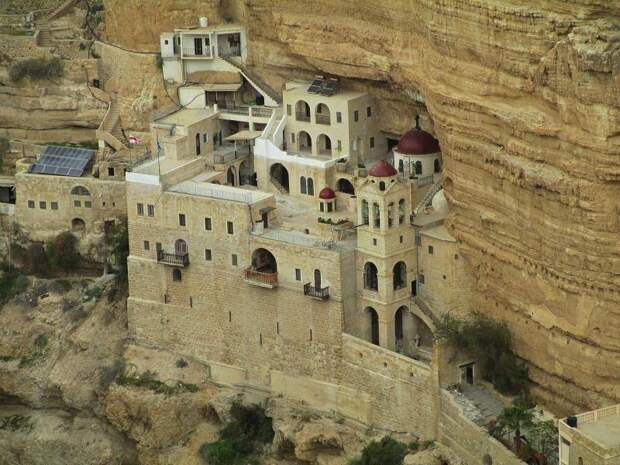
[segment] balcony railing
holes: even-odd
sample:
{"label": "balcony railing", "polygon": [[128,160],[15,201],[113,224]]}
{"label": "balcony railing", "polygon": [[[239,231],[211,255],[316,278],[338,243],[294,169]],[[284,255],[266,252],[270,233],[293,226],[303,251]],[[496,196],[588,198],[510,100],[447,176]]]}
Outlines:
{"label": "balcony railing", "polygon": [[310,122],[310,116],[308,115],[304,112],[296,112],[296,120],[299,121]]}
{"label": "balcony railing", "polygon": [[275,288],[278,284],[278,276],[277,272],[262,272],[252,268],[251,266],[245,270],[245,278],[246,282],[264,287]]}
{"label": "balcony railing", "polygon": [[329,291],[329,287],[321,288],[316,287],[311,284],[313,283],[306,283],[304,286],[304,295],[319,299],[324,300],[328,299],[330,295]]}
{"label": "balcony railing", "polygon": [[331,120],[329,115],[316,114],[316,123],[318,124],[329,125],[331,124]]}
{"label": "balcony railing", "polygon": [[267,118],[271,117],[272,111],[272,109],[267,107],[251,107],[251,110],[252,116],[256,117],[260,117]]}
{"label": "balcony railing", "polygon": [[168,253],[163,250],[157,250],[157,259],[158,263],[162,263],[173,266],[185,267],[189,265],[189,257],[188,253],[179,254],[175,253]]}

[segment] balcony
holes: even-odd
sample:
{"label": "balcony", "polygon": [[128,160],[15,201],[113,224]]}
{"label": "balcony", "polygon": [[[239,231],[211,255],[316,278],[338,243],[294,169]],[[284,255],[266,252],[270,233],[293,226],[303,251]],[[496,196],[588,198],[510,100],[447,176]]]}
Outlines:
{"label": "balcony", "polygon": [[304,112],[296,112],[296,120],[299,121],[306,122],[310,122],[310,115]]}
{"label": "balcony", "polygon": [[274,288],[278,286],[278,276],[277,272],[262,272],[250,267],[245,270],[245,274],[244,278],[245,282],[256,286],[268,288]]}
{"label": "balcony", "polygon": [[316,117],[316,124],[328,125],[332,124],[331,123],[330,115],[326,115],[320,114],[317,113],[315,119]]}
{"label": "balcony", "polygon": [[157,262],[172,266],[183,267],[187,267],[189,264],[189,257],[188,253],[180,254],[172,253],[168,253],[163,250],[157,250]]}
{"label": "balcony", "polygon": [[329,287],[322,288],[318,288],[314,286],[310,283],[306,283],[304,286],[304,294],[313,298],[321,300],[325,300],[329,299],[330,295],[329,291]]}

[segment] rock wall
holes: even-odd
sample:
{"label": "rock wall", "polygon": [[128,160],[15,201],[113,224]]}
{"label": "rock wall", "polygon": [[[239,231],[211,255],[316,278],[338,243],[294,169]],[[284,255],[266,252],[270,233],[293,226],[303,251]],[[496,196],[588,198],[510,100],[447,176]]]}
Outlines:
{"label": "rock wall", "polygon": [[[233,0],[222,2],[220,11],[246,24],[249,32],[250,60],[255,70],[275,88],[286,78],[323,72],[336,74],[379,97],[382,130],[401,133],[409,126],[423,99],[430,115],[423,123],[439,137],[444,154],[447,194],[453,212],[448,223],[477,281],[475,300],[480,310],[509,322],[514,331],[519,355],[529,363],[537,394],[558,411],[590,408],[620,398],[620,157],[620,0],[552,0],[528,3],[500,0],[369,0],[315,1]],[[136,2],[106,1],[109,40],[157,51],[157,32],[186,24],[179,19],[202,15],[198,8],[187,10],[181,0],[160,2],[143,21],[127,14],[127,6]],[[132,23],[132,28],[123,26],[123,18]]]}

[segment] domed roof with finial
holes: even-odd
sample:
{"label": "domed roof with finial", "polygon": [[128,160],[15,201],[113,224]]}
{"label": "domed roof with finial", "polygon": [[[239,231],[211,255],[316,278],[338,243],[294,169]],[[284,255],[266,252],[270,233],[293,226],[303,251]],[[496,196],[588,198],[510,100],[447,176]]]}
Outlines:
{"label": "domed roof with finial", "polygon": [[412,129],[402,136],[397,146],[397,151],[402,154],[409,155],[423,155],[436,153],[440,151],[439,142],[428,132],[418,129]]}
{"label": "domed roof with finial", "polygon": [[395,176],[397,173],[396,169],[389,163],[385,160],[381,160],[376,163],[369,169],[368,174],[375,177],[388,177]]}
{"label": "domed roof with finial", "polygon": [[319,193],[319,198],[324,200],[328,200],[333,199],[336,197],[334,190],[329,187],[324,187]]}

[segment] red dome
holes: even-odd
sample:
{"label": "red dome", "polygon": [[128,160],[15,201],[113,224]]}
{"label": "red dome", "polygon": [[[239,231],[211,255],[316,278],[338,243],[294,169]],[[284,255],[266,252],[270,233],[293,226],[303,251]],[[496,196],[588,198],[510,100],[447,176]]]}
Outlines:
{"label": "red dome", "polygon": [[390,164],[384,160],[380,160],[371,167],[368,172],[370,176],[379,177],[388,177],[396,175],[397,173],[396,169]]}
{"label": "red dome", "polygon": [[436,153],[440,151],[439,142],[431,134],[425,131],[416,129],[412,129],[402,136],[398,144],[397,149],[399,153],[409,155],[419,155]]}
{"label": "red dome", "polygon": [[322,199],[328,200],[330,199],[334,199],[336,196],[334,190],[329,187],[324,187],[319,193],[319,198]]}

